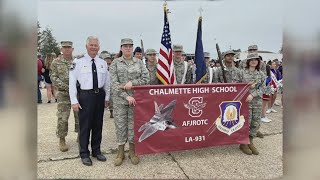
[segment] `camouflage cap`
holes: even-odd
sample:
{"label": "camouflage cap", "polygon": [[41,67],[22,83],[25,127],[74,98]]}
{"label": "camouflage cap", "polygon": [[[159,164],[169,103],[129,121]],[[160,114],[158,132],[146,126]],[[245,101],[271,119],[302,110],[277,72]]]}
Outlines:
{"label": "camouflage cap", "polygon": [[183,52],[183,46],[179,44],[175,44],[174,46],[173,44],[173,51],[179,52]]}
{"label": "camouflage cap", "polygon": [[245,60],[255,59],[259,59],[259,57],[258,53],[250,53],[247,55],[247,59]]}
{"label": "camouflage cap", "polygon": [[121,46],[127,44],[129,44],[133,45],[133,40],[129,38],[125,38],[121,39]]}
{"label": "camouflage cap", "polygon": [[210,58],[210,53],[208,52],[204,52],[204,57],[206,58]]}
{"label": "camouflage cap", "polygon": [[258,46],[256,45],[250,45],[248,48],[248,50],[258,50]]}
{"label": "camouflage cap", "polygon": [[233,50],[229,50],[225,52],[224,53],[224,58],[227,54],[231,54],[235,55],[234,51]]}
{"label": "camouflage cap", "polygon": [[152,49],[147,49],[146,51],[146,55],[152,54],[156,54],[157,53],[156,50]]}
{"label": "camouflage cap", "polygon": [[73,45],[74,44],[70,41],[61,41],[61,47],[72,47]]}
{"label": "camouflage cap", "polygon": [[101,53],[100,57],[103,59],[110,58],[111,58],[110,54],[106,53]]}

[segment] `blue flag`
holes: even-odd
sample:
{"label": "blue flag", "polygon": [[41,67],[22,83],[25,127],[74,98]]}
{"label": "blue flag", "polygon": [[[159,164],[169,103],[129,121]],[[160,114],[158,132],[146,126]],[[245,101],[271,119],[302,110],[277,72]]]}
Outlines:
{"label": "blue flag", "polygon": [[197,36],[195,54],[195,62],[194,60],[196,67],[196,72],[195,70],[196,76],[196,83],[200,83],[206,78],[207,74],[207,69],[205,60],[204,56],[202,40],[202,18],[200,15],[199,19],[198,24]]}

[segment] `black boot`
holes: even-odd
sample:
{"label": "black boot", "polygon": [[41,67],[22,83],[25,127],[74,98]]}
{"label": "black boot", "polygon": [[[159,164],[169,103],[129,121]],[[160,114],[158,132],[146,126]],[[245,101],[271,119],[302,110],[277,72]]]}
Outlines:
{"label": "black boot", "polygon": [[114,118],[113,114],[113,110],[110,110],[110,118]]}

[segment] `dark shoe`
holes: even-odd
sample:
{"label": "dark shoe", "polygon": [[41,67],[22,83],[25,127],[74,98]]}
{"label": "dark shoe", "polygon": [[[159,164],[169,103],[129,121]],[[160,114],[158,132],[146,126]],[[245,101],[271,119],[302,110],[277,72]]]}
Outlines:
{"label": "dark shoe", "polygon": [[78,133],[79,129],[79,125],[75,125],[75,127],[74,132]]}
{"label": "dark shoe", "polygon": [[90,158],[89,157],[87,158],[81,158],[82,163],[87,166],[92,166],[92,162]]}
{"label": "dark shoe", "polygon": [[106,161],[107,159],[103,154],[99,154],[97,155],[93,155],[91,156],[96,157],[98,161]]}
{"label": "dark shoe", "polygon": [[114,118],[113,114],[113,110],[110,110],[110,118]]}
{"label": "dark shoe", "polygon": [[56,104],[57,103],[57,99],[55,99]]}
{"label": "dark shoe", "polygon": [[50,99],[47,103],[51,103]]}
{"label": "dark shoe", "polygon": [[39,99],[38,104],[41,104],[42,102],[42,100],[40,100]]}

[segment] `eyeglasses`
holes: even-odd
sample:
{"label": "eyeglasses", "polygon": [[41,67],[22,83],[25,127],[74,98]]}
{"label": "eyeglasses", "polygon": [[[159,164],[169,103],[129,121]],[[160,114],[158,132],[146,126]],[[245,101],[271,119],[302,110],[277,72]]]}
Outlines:
{"label": "eyeglasses", "polygon": [[147,54],[150,56],[156,56],[156,54]]}

